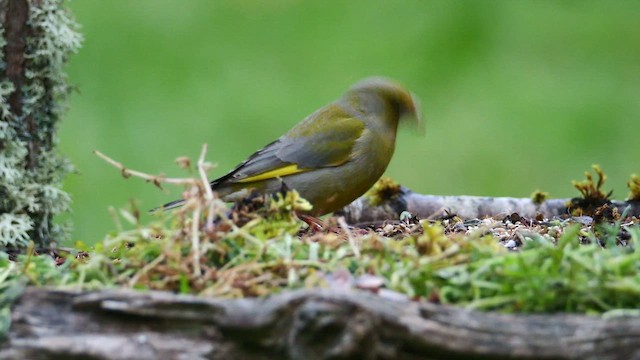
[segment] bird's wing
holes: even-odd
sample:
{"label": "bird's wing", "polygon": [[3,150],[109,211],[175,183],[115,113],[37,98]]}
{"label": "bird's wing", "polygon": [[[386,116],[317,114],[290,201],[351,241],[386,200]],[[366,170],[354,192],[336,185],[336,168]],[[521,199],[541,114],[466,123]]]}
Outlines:
{"label": "bird's wing", "polygon": [[272,178],[283,177],[317,168],[336,166],[343,164],[351,159],[353,147],[366,128],[363,122],[337,105],[332,104],[316,112],[292,129],[285,135],[252,155],[228,174],[212,182],[215,185],[223,182],[242,183],[254,182]]}

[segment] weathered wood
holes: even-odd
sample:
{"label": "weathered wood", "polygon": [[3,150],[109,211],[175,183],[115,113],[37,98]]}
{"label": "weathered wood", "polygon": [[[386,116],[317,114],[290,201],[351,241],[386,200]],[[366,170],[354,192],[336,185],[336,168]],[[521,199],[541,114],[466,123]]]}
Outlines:
{"label": "weathered wood", "polygon": [[12,314],[13,322],[9,335],[0,345],[0,358],[5,359],[230,359],[452,359],[640,359],[640,317],[617,317],[609,318],[563,314],[551,315],[512,315],[478,312],[433,304],[387,299],[367,292],[316,290],[287,292],[264,299],[210,299],[159,292],[107,291],[86,293],[29,288],[14,306]]}
{"label": "weathered wood", "polygon": [[[441,218],[449,214],[454,214],[465,219],[505,216],[515,212],[526,218],[533,218],[539,214],[546,218],[569,214],[567,206],[572,199],[550,199],[538,204],[533,202],[530,198],[490,197],[470,196],[450,196],[428,195],[416,193],[405,187],[400,187],[400,190],[396,196],[382,204],[375,206],[371,204],[365,195],[339,211],[338,214],[344,216],[347,222],[351,224],[372,223],[397,219],[404,210],[420,218]],[[626,210],[628,216],[640,216],[640,201],[612,201],[611,206],[616,207],[621,214]]]}

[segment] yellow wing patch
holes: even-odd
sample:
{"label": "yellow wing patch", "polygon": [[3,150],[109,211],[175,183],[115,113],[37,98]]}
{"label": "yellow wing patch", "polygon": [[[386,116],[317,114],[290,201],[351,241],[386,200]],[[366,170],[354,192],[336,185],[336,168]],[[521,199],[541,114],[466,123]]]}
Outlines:
{"label": "yellow wing patch", "polygon": [[239,183],[244,183],[255,182],[268,179],[287,176],[306,171],[305,169],[301,169],[295,164],[291,164],[286,166],[285,166],[272,170],[253,176],[242,179],[237,181]]}

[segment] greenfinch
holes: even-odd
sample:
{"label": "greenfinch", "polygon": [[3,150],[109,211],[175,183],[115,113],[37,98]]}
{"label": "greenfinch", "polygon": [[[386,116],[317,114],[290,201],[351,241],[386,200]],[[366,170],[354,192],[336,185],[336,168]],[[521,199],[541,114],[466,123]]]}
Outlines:
{"label": "greenfinch", "polygon": [[[398,122],[408,119],[420,126],[419,103],[409,90],[389,79],[374,77],[360,81],[347,90],[339,99],[319,109],[307,117],[278,139],[259,150],[226,175],[212,181],[209,186],[225,201],[237,201],[254,189],[262,193],[274,193],[284,189],[294,189],[314,206],[308,215],[319,216],[333,212],[347,205],[365,193],[384,173],[394,153]],[[177,200],[166,204],[161,208],[168,209],[182,205],[185,200]]]}

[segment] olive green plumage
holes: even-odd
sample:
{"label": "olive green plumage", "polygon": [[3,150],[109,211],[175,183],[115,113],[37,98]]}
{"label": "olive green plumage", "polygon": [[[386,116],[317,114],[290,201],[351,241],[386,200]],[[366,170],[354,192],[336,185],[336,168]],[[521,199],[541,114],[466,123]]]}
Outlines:
{"label": "olive green plumage", "polygon": [[[421,123],[418,102],[410,92],[394,81],[382,78],[368,78],[352,86],[342,97],[311,114],[284,135],[255,153],[229,173],[211,182],[211,187],[225,202],[238,200],[252,189],[271,194],[283,188],[295,189],[314,206],[309,214],[318,216],[332,212],[348,204],[363,194],[381,177],[390,161],[395,148],[396,133],[399,121],[410,118],[417,124]],[[183,199],[164,205],[165,210],[183,204]]]}

